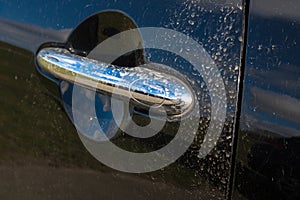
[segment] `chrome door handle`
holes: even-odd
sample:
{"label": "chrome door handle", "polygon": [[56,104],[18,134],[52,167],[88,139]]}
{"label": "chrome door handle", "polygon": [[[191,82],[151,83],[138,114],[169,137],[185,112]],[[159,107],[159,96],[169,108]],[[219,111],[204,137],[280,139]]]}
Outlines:
{"label": "chrome door handle", "polygon": [[192,89],[187,82],[183,80],[183,76],[173,73],[169,70],[157,70],[162,67],[160,64],[150,63],[143,67],[134,67],[132,68],[116,66],[73,54],[66,49],[60,48],[43,48],[37,55],[37,62],[41,69],[53,76],[59,79],[77,84],[87,88],[96,89],[98,92],[110,95],[114,94],[114,96],[130,98],[130,102],[136,106],[147,108],[155,106],[164,108],[167,114],[167,119],[170,120],[178,119],[183,117],[193,109],[195,100],[195,96]]}

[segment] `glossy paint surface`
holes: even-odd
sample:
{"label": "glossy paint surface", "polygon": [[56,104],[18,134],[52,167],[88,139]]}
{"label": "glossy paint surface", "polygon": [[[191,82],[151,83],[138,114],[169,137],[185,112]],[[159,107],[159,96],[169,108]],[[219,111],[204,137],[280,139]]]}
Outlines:
{"label": "glossy paint surface", "polygon": [[[101,1],[0,1],[0,44],[1,97],[0,115],[1,119],[0,126],[1,132],[0,143],[0,199],[7,199],[129,199],[227,199],[231,169],[231,164],[239,75],[241,64],[241,53],[243,37],[243,1],[235,0],[218,3],[211,1],[156,0],[152,1],[108,1]],[[93,158],[83,146],[73,125],[66,115],[57,83],[49,82],[36,71],[35,54],[43,43],[66,43],[69,36],[82,21],[93,14],[107,10],[117,10],[125,13],[133,19],[138,27],[163,27],[178,31],[190,36],[204,47],[218,67],[224,81],[228,105],[225,125],[216,146],[209,155],[201,159],[197,157],[199,148],[207,129],[207,125],[209,121],[210,105],[206,103],[210,98],[206,87],[201,77],[194,75],[191,67],[182,59],[175,59],[167,53],[155,55],[155,51],[146,51],[146,59],[155,62],[162,62],[171,66],[177,64],[177,70],[194,81],[204,100],[202,104],[203,118],[199,122],[201,126],[198,131],[198,136],[188,151],[173,164],[161,170],[145,174],[134,174],[124,173],[108,168]],[[146,151],[150,148],[159,148],[170,141],[166,136],[158,136],[144,142]],[[131,138],[126,138],[119,141],[118,145],[133,151],[141,150]]]}
{"label": "glossy paint surface", "polygon": [[300,2],[296,0],[279,1],[269,0],[250,1],[248,32],[248,40],[246,48],[246,57],[245,76],[243,92],[243,99],[238,140],[234,193],[235,199],[300,199],[300,194],[300,112],[300,59],[299,55],[300,49],[300,15],[299,11],[300,7]]}

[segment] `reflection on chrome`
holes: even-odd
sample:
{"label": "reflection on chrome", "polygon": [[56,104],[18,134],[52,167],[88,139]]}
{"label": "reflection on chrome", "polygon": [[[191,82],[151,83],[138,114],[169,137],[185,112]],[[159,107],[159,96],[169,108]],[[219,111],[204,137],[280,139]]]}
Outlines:
{"label": "reflection on chrome", "polygon": [[152,107],[163,107],[167,114],[167,119],[170,121],[179,120],[193,110],[195,101],[195,97],[192,89],[180,74],[169,68],[160,64],[152,63],[147,64],[137,67],[130,68],[124,67],[120,67],[72,54],[68,50],[60,48],[45,48],[40,51],[37,56],[37,61],[40,68],[56,78],[77,84],[97,91],[101,93],[111,95],[112,93],[119,98],[130,98],[130,102],[134,105],[146,109]]}

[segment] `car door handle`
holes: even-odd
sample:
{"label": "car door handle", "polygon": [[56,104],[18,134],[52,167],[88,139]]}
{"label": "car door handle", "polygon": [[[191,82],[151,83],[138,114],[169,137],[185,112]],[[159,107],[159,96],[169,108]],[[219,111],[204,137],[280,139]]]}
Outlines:
{"label": "car door handle", "polygon": [[121,98],[130,98],[130,103],[138,107],[144,108],[157,107],[162,107],[166,110],[167,119],[171,121],[184,117],[194,108],[195,96],[192,89],[186,81],[184,77],[178,73],[174,73],[174,70],[169,70],[160,64],[154,63],[149,63],[139,67],[122,67],[109,64],[77,55],[73,54],[65,48],[58,48],[48,47],[39,51],[37,55],[37,63],[42,70],[60,80],[68,81],[104,94],[111,95]]}

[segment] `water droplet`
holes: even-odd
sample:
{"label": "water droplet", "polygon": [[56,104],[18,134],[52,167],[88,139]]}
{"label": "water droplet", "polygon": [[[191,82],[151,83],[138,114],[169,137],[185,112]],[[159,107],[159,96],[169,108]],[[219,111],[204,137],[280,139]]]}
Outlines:
{"label": "water droplet", "polygon": [[241,43],[243,40],[242,35],[241,37],[240,35],[238,39]]}
{"label": "water droplet", "polygon": [[189,20],[188,23],[192,25],[194,25],[195,22],[191,20]]}
{"label": "water droplet", "polygon": [[242,4],[238,3],[237,6],[241,11],[243,8]]}

